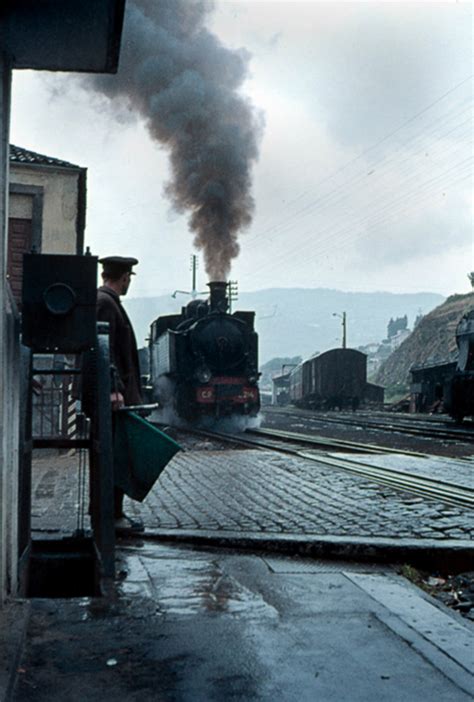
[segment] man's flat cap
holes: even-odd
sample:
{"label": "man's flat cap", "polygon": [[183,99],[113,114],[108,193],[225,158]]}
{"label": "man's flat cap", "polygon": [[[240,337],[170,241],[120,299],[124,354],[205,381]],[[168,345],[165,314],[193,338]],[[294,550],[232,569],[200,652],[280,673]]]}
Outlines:
{"label": "man's flat cap", "polygon": [[103,264],[103,269],[106,274],[120,275],[128,272],[134,275],[132,268],[134,265],[138,264],[138,260],[136,258],[116,256],[110,256],[99,259],[99,263]]}

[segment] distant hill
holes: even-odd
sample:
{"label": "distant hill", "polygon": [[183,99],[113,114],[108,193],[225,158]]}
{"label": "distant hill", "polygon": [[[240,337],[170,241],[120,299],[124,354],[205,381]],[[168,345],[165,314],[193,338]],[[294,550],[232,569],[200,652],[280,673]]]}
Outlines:
{"label": "distant hill", "polygon": [[[275,288],[240,294],[233,309],[252,310],[256,311],[256,327],[259,334],[261,364],[277,356],[301,356],[305,359],[316,351],[322,351],[340,345],[342,336],[341,319],[332,315],[347,312],[347,345],[354,348],[385,338],[389,320],[407,314],[410,327],[420,312],[426,314],[445,299],[440,295],[431,293],[397,294],[384,292],[364,293],[354,293],[322,288],[309,289],[297,288]],[[177,312],[190,299],[183,296],[173,299],[171,295],[152,298],[124,298],[124,304],[135,328],[139,345],[143,346],[151,322],[160,315]]]}
{"label": "distant hill", "polygon": [[455,338],[456,327],[463,314],[474,307],[474,292],[464,295],[453,295],[423,318],[409,337],[391,354],[378,371],[375,382],[391,388],[397,384],[407,388],[409,381],[409,371],[411,366],[415,364],[438,363],[457,360],[457,348]]}

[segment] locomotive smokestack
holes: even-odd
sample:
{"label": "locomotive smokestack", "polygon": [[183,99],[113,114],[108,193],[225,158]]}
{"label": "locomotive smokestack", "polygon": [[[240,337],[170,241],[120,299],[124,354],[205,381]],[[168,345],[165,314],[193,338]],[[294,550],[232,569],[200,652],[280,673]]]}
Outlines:
{"label": "locomotive smokestack", "polygon": [[227,287],[227,283],[224,281],[215,281],[207,283],[210,290],[210,306],[211,312],[226,312],[228,308]]}

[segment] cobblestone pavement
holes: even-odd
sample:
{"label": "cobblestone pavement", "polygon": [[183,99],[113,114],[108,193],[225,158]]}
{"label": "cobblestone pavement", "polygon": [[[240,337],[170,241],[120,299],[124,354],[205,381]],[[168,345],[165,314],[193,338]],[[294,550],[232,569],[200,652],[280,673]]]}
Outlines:
{"label": "cobblestone pavement", "polygon": [[[32,473],[31,528],[33,532],[41,532],[46,535],[51,534],[65,533],[69,535],[82,525],[79,513],[79,493],[78,456],[72,456],[64,454],[51,454],[33,459]],[[84,488],[85,499],[83,507],[83,525],[86,529],[90,528],[90,520],[87,514],[88,506],[88,482],[87,479]]]}
{"label": "cobblestone pavement", "polygon": [[[260,450],[231,451],[195,450],[177,455],[170,463],[143,504],[126,500],[126,511],[142,518],[147,529],[226,531],[265,534],[276,534],[447,539],[472,539],[474,535],[474,513],[470,510],[448,506],[443,503],[400,492],[313,462]],[[77,523],[77,457],[52,457],[37,459],[34,466],[32,528],[41,531],[73,531]]]}

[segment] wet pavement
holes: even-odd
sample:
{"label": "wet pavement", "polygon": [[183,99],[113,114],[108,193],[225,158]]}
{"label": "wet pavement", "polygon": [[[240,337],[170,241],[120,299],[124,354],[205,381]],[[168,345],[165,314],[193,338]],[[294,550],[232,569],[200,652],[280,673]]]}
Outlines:
{"label": "wet pavement", "polygon": [[14,702],[104,702],[128,702],[234,700],[250,701],[395,702],[434,699],[446,702],[466,702],[474,693],[474,628],[438,604],[391,570],[354,564],[149,544],[122,544],[119,553],[119,582],[116,595],[107,598],[62,600],[33,599],[26,647],[19,665]]}
{"label": "wet pavement", "polygon": [[[143,539],[117,542],[117,586],[103,598],[35,599],[14,606],[21,608],[21,617],[0,609],[0,645],[5,654],[0,659],[0,702],[167,701],[248,700],[346,702],[438,700],[460,702],[474,698],[474,623],[449,610],[387,566],[333,560],[352,544],[352,555],[391,554],[390,548],[419,547],[425,554],[438,545],[447,553],[472,551],[473,512],[384,487],[310,461],[261,450],[225,450],[209,442],[197,442],[191,450],[174,457],[143,504],[126,501],[126,510],[143,517],[147,528]],[[36,458],[33,469],[32,529],[34,538],[69,536],[81,522],[79,507],[78,455],[52,455]],[[457,463],[437,458],[432,467],[446,477]],[[13,679],[7,670],[17,671],[14,697],[5,692]],[[458,472],[458,481],[470,480],[467,469]],[[84,527],[88,527],[87,504],[83,504]],[[312,559],[295,555],[298,551],[314,554]],[[317,560],[321,553],[332,555],[331,560]],[[247,552],[237,550],[246,541]],[[277,555],[279,548],[292,556]],[[19,660],[22,640],[27,642]],[[173,537],[177,544],[163,543]],[[207,547],[197,546],[200,537]]]}

